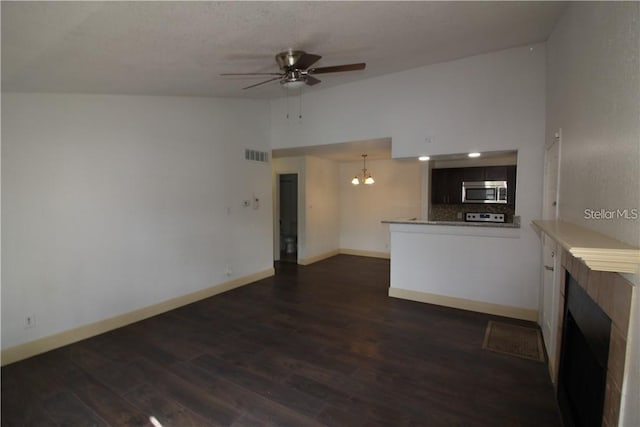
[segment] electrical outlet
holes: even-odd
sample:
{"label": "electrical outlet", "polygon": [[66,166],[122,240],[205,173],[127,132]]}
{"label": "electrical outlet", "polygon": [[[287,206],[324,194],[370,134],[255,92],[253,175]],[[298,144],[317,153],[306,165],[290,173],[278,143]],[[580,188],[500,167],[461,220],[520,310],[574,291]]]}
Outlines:
{"label": "electrical outlet", "polygon": [[24,329],[33,327],[35,324],[36,318],[35,320],[35,315],[31,314],[32,315],[27,315],[25,318],[25,322],[24,326],[26,328]]}

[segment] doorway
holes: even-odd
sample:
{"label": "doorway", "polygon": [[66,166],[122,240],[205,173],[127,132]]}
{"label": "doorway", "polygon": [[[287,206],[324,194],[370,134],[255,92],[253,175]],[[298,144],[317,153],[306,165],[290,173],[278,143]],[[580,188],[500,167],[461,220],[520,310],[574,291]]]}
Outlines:
{"label": "doorway", "polygon": [[279,220],[280,261],[293,262],[297,262],[298,256],[298,174],[281,174],[278,181],[279,189]]}

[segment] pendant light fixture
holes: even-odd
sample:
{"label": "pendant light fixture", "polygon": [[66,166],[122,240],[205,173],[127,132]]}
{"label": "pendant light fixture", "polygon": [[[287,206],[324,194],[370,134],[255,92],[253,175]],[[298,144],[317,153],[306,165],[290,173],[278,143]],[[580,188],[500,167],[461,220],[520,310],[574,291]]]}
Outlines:
{"label": "pendant light fixture", "polygon": [[351,183],[354,185],[358,185],[362,182],[365,184],[369,185],[374,184],[374,180],[371,175],[367,170],[366,167],[366,160],[367,154],[362,154],[363,160],[363,164],[362,175],[361,179],[357,174],[352,180]]}

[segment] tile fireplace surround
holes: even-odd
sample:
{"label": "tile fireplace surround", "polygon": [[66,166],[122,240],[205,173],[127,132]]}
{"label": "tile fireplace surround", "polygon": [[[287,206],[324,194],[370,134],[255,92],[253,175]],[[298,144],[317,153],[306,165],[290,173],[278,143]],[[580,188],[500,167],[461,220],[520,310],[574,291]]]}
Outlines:
{"label": "tile fireplace surround", "polygon": [[[563,269],[559,291],[559,307],[564,307],[566,282],[566,270],[611,319],[610,343],[608,360],[603,418],[602,427],[617,427],[619,418],[622,384],[624,372],[626,348],[630,314],[633,285],[618,273],[591,270],[582,261],[563,249],[561,260],[561,265]],[[558,330],[556,336],[556,352],[555,357],[550,357],[550,363],[555,364],[551,370],[554,374],[553,382],[557,388],[558,365],[560,357],[562,334],[562,329],[564,322],[564,310],[560,309],[558,315]]]}

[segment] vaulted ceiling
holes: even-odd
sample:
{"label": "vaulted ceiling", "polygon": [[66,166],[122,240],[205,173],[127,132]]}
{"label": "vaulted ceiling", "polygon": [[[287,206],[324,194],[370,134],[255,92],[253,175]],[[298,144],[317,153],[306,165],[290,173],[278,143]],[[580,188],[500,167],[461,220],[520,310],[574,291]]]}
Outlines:
{"label": "vaulted ceiling", "polygon": [[2,90],[28,92],[64,92],[269,98],[285,94],[277,81],[248,90],[241,88],[259,82],[261,78],[221,77],[222,72],[278,72],[273,55],[286,49],[299,49],[323,56],[314,66],[327,66],[346,63],[367,62],[367,70],[318,76],[322,83],[304,90],[314,91],[357,80],[454,59],[546,40],[566,4],[557,2],[197,2],[6,2],[2,3]]}

